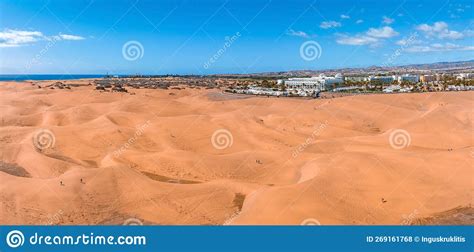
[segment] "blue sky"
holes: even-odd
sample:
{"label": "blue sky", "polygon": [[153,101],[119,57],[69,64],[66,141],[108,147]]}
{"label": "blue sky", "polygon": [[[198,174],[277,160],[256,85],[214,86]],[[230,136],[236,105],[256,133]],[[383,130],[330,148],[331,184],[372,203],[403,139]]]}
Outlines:
{"label": "blue sky", "polygon": [[201,0],[123,1],[80,0],[76,1],[1,0],[0,7],[0,74],[29,74],[39,73],[102,74],[168,74],[253,73],[257,72],[305,69],[321,69],[378,65],[397,65],[474,59],[474,5],[472,1],[392,1],[311,1],[299,0],[287,1],[273,0],[233,1]]}

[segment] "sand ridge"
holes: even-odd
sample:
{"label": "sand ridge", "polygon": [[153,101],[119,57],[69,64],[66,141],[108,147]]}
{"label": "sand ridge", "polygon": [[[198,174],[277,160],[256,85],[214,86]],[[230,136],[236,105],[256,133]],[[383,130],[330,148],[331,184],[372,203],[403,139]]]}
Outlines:
{"label": "sand ridge", "polygon": [[[313,218],[322,224],[405,224],[408,216],[415,220],[472,204],[473,118],[473,92],[456,92],[352,96],[330,99],[269,98],[224,94],[218,89],[181,89],[159,90],[133,89],[134,94],[101,92],[88,85],[89,80],[73,80],[64,82],[81,83],[85,86],[63,89],[37,88],[51,82],[23,83],[0,83],[1,128],[0,133],[2,164],[0,171],[0,220],[2,224],[121,224],[133,217],[146,224],[299,224]],[[44,140],[39,146],[36,138]]]}

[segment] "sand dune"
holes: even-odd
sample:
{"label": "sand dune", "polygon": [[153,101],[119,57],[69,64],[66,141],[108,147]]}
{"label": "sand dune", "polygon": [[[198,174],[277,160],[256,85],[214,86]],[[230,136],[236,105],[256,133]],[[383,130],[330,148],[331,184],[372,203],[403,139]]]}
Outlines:
{"label": "sand dune", "polygon": [[[450,223],[449,215],[456,212],[454,223],[473,222],[472,216],[460,218],[458,212],[472,214],[473,172],[473,92],[461,92],[352,96],[331,99],[265,98],[223,94],[218,90],[191,89],[173,90],[132,90],[135,94],[99,92],[91,86],[75,87],[70,90],[38,88],[37,85],[46,86],[50,82],[38,82],[36,86],[25,83],[0,83],[0,106],[1,110],[0,145],[2,160],[0,164],[0,224],[121,224],[133,217],[146,224],[300,224],[312,219],[321,224],[402,224]],[[89,83],[75,79],[74,83]]]}

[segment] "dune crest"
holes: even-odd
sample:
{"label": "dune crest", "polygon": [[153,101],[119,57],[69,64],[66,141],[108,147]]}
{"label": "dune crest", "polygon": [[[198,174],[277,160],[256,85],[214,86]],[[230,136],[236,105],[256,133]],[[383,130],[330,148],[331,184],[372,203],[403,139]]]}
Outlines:
{"label": "dune crest", "polygon": [[[0,223],[5,224],[121,224],[130,218],[136,218],[146,224],[208,224],[212,225],[267,224],[302,224],[314,219],[321,224],[400,224],[409,216],[411,224],[447,223],[454,215],[453,224],[460,222],[472,224],[472,167],[474,148],[472,133],[474,92],[427,93],[351,96],[332,99],[317,99],[269,98],[224,94],[216,89],[189,89],[163,90],[135,89],[135,95],[96,91],[90,86],[75,87],[69,90],[39,88],[21,83],[0,83],[0,105],[2,109],[0,135],[2,159],[0,166]],[[46,86],[51,82],[44,81],[38,84]],[[74,79],[74,83],[88,82]]]}

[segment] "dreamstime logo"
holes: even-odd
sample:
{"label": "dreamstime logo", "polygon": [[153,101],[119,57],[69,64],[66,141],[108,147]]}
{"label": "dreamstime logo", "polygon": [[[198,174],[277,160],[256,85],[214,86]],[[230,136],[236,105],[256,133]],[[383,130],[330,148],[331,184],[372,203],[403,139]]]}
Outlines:
{"label": "dreamstime logo", "polygon": [[232,146],[233,142],[233,137],[230,131],[229,131],[225,129],[219,129],[214,132],[211,138],[211,142],[214,148],[221,150]]}
{"label": "dreamstime logo", "polygon": [[16,248],[22,246],[24,243],[25,238],[22,232],[17,230],[13,230],[8,233],[6,237],[6,242],[8,246],[12,248]]}
{"label": "dreamstime logo", "polygon": [[396,149],[398,149],[396,150],[405,148],[409,146],[411,142],[411,137],[409,133],[405,130],[399,129],[395,129],[397,130],[392,131],[389,137],[389,141],[392,148]]}
{"label": "dreamstime logo", "polygon": [[316,219],[312,218],[307,218],[309,219],[305,219],[301,224],[302,225],[310,225],[310,226],[314,225],[318,225],[318,226],[322,224]]}
{"label": "dreamstime logo", "polygon": [[404,225],[411,225],[415,219],[418,214],[418,210],[416,208],[413,212],[408,215],[402,215],[402,220],[401,224]]}
{"label": "dreamstime logo", "polygon": [[50,148],[53,148],[55,144],[55,137],[53,133],[49,130],[45,129],[41,129],[41,130],[36,131],[33,136],[33,144],[38,150],[42,150]]}
{"label": "dreamstime logo", "polygon": [[123,45],[122,50],[122,54],[125,59],[130,61],[134,61],[143,57],[144,53],[144,49],[143,45],[140,42],[136,41],[129,41]]}
{"label": "dreamstime logo", "polygon": [[25,67],[27,70],[31,69],[32,66],[39,63],[41,58],[59,41],[60,41],[60,37],[58,36],[53,36],[52,38],[48,39],[49,41],[43,49],[37,54],[28,62],[27,63]]}
{"label": "dreamstime logo", "polygon": [[413,44],[417,43],[418,39],[417,41],[418,33],[416,32],[414,33],[413,33],[406,39],[401,40],[400,47],[391,54],[383,64],[382,62],[382,67],[389,67],[392,65],[393,65],[397,58],[401,56],[402,54],[402,52],[406,51],[408,47],[413,45]]}
{"label": "dreamstime logo", "polygon": [[64,214],[63,210],[59,210],[59,211],[52,215],[50,214],[48,214],[47,219],[43,224],[46,225],[52,225],[56,224],[60,222],[63,214]]}
{"label": "dreamstime logo", "polygon": [[134,134],[131,138],[129,138],[127,142],[121,146],[121,147],[114,151],[114,156],[116,157],[118,157],[122,154],[128,149],[137,141],[139,137],[143,135],[144,131],[149,127],[151,123],[150,120],[147,120],[146,122],[138,127],[137,128]]}
{"label": "dreamstime logo", "polygon": [[236,32],[234,35],[225,37],[225,41],[222,47],[203,64],[204,69],[209,69],[211,66],[213,64],[227,51],[237,39],[241,37],[241,36],[240,32]]}
{"label": "dreamstime logo", "polygon": [[142,221],[136,218],[130,218],[126,220],[125,220],[123,224],[123,225],[130,226],[141,226],[143,225]]}
{"label": "dreamstime logo", "polygon": [[322,49],[319,43],[315,41],[310,40],[303,43],[300,47],[300,54],[301,58],[307,61],[312,61],[321,57],[322,53]]}
{"label": "dreamstime logo", "polygon": [[310,137],[309,137],[293,151],[292,156],[294,158],[295,158],[306,149],[309,145],[313,144],[317,136],[319,136],[322,131],[328,126],[328,121],[326,120],[325,122],[320,124],[317,128],[314,129]]}

